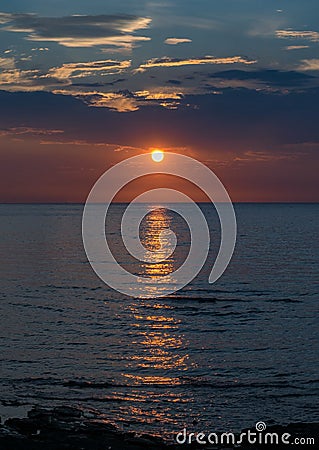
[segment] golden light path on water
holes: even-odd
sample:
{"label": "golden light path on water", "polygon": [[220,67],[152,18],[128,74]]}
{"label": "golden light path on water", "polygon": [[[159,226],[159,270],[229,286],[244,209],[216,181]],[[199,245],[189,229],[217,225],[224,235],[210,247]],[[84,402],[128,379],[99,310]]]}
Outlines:
{"label": "golden light path on water", "polygon": [[[150,300],[139,300],[131,302],[129,307],[132,320],[132,331],[130,332],[135,352],[130,358],[131,373],[124,374],[135,386],[145,386],[158,385],[165,386],[180,385],[181,381],[178,374],[187,372],[191,365],[184,336],[179,330],[179,320],[175,317],[170,307],[164,303]],[[145,248],[145,253],[152,256],[152,263],[145,263],[142,267],[144,276],[155,277],[172,274],[176,269],[176,263],[173,256],[162,262],[165,251],[160,249],[163,244],[163,238],[160,242],[159,236],[161,232],[170,229],[172,219],[167,210],[160,207],[151,210],[145,218],[144,226],[141,232],[141,240]],[[159,420],[165,420],[175,424],[175,419],[167,416],[167,412],[158,410],[154,408],[149,418],[150,421]],[[139,391],[139,402],[149,401],[151,395],[155,403],[159,401],[159,394],[156,388],[153,393],[148,392],[143,399],[143,393]],[[131,405],[130,410],[133,417],[145,417],[146,413],[141,405]],[[169,402],[175,403],[185,401],[173,392],[170,395]],[[169,376],[168,371],[173,371],[174,375]]]}
{"label": "golden light path on water", "polygon": [[[145,217],[143,225],[140,230],[140,236],[141,242],[144,248],[144,261],[149,261],[141,263],[140,270],[141,280],[149,280],[150,284],[145,284],[145,290],[150,296],[155,298],[167,284],[173,284],[176,282],[174,273],[178,267],[177,259],[174,255],[174,249],[171,255],[167,250],[171,246],[169,236],[172,226],[172,217],[166,208],[159,204],[150,206],[148,214]],[[161,281],[161,277],[165,277],[164,285]]]}

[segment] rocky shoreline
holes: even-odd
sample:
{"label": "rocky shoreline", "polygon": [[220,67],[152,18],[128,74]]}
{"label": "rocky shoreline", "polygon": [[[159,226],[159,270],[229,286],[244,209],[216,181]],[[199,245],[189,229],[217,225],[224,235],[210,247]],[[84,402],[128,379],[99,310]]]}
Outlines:
{"label": "rocky shoreline", "polygon": [[186,443],[182,445],[175,443],[166,443],[159,438],[154,436],[121,431],[112,424],[104,422],[92,413],[88,413],[74,407],[60,406],[52,409],[33,407],[28,413],[26,418],[10,418],[0,425],[0,450],[126,450],[149,450],[206,449],[214,450],[223,448],[228,450],[235,449],[276,449],[280,450],[289,448],[298,449],[317,448],[319,441],[319,423],[307,424],[302,423],[285,426],[270,426],[267,431],[281,434],[288,433],[293,437],[314,438],[314,443],[298,445],[294,444],[286,445],[282,444],[254,445],[243,444],[235,446],[231,445],[219,446],[208,444],[204,445],[194,442],[190,445]]}

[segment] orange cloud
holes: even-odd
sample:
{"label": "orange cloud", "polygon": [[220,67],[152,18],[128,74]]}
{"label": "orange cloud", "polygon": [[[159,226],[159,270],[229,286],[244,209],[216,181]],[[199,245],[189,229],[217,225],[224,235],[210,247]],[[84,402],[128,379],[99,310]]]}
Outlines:
{"label": "orange cloud", "polygon": [[107,60],[101,60],[99,61],[88,62],[70,63],[66,63],[59,67],[51,68],[48,73],[49,76],[55,77],[61,79],[75,78],[79,78],[91,76],[98,72],[104,72],[108,74],[114,74],[119,73],[127,69],[132,65],[130,60],[121,61]]}
{"label": "orange cloud", "polygon": [[209,56],[206,56],[202,58],[177,59],[167,57],[159,58],[154,58],[149,60],[145,63],[139,66],[138,71],[143,71],[147,69],[154,68],[159,68],[163,67],[167,68],[172,67],[177,67],[195,65],[213,64],[217,65],[228,64],[245,64],[247,65],[254,64],[258,61],[252,60],[248,60],[247,58],[239,56],[229,57],[221,57],[221,58]]}
{"label": "orange cloud", "polygon": [[54,90],[53,94],[71,95],[82,100],[90,106],[99,107],[105,107],[118,112],[132,112],[138,110],[138,105],[136,99],[133,97],[126,96],[121,93],[107,93],[96,91],[86,91],[86,92],[67,90]]}
{"label": "orange cloud", "polygon": [[157,91],[151,92],[147,90],[143,91],[136,91],[135,94],[138,97],[140,97],[146,100],[171,100],[169,99],[175,100],[179,100],[183,98],[183,94],[179,92],[169,92]]}

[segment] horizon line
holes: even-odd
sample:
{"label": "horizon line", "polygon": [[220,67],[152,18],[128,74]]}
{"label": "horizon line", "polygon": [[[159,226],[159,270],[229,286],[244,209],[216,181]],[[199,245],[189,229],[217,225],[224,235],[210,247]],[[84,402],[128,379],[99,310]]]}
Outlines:
{"label": "horizon line", "polygon": [[[85,206],[86,202],[57,202],[47,201],[49,202],[42,201],[36,202],[38,201],[32,202],[12,202],[0,202],[0,205],[61,205],[81,205]],[[233,204],[294,204],[319,204],[319,200],[317,201],[232,201]],[[214,205],[213,202],[205,201],[200,201],[198,202],[194,201],[194,203],[201,204],[210,204]],[[192,202],[161,202],[166,204],[174,204],[181,203],[183,204],[192,203]],[[119,202],[117,201],[110,204],[116,204],[121,205],[133,203],[128,201],[126,202]],[[160,204],[160,202],[135,202],[141,204]],[[101,205],[105,204],[105,202],[96,202],[91,204]],[[225,203],[223,202],[215,202],[216,203]]]}

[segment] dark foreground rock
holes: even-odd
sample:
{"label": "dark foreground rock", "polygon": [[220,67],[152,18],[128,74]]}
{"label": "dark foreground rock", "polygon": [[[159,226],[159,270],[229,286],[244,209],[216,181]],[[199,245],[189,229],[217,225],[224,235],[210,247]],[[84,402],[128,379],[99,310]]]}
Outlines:
{"label": "dark foreground rock", "polygon": [[[29,412],[27,418],[20,419],[14,418],[6,420],[5,424],[0,426],[0,450],[146,450],[211,449],[272,449],[305,449],[310,448],[314,449],[319,447],[319,424],[293,424],[286,426],[274,426],[267,429],[267,433],[276,433],[281,436],[285,433],[290,433],[293,444],[272,443],[262,444],[246,444],[234,445],[230,442],[224,445],[198,444],[193,437],[191,446],[187,443],[178,445],[172,439],[172,443],[165,443],[159,438],[148,435],[138,435],[133,432],[121,432],[114,425],[101,421],[94,413],[84,414],[82,410],[67,406],[48,409],[35,407]],[[299,445],[295,440],[311,438],[315,441],[303,442]],[[183,436],[179,436],[182,441]]]}

